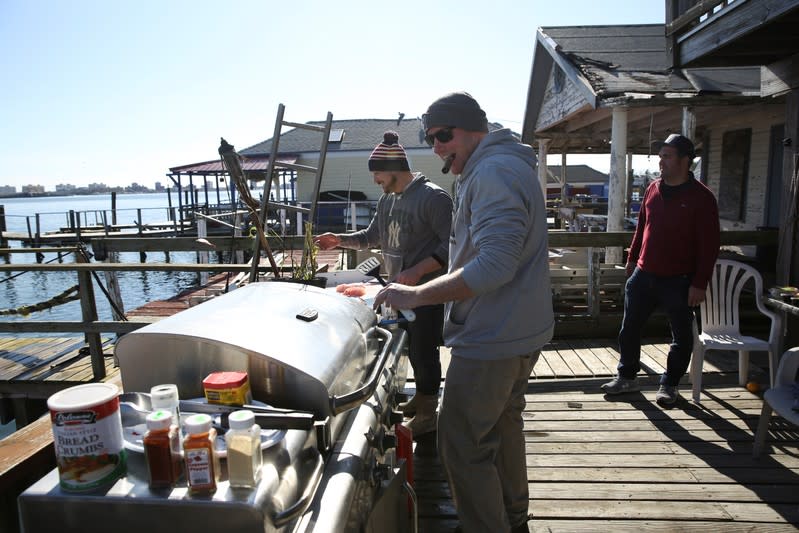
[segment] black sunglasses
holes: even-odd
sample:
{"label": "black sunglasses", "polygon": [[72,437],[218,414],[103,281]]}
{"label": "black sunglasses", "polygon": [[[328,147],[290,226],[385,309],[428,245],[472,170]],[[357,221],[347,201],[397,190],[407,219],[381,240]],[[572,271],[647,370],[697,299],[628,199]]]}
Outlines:
{"label": "black sunglasses", "polygon": [[433,134],[427,134],[424,139],[426,143],[430,146],[434,146],[434,141],[437,140],[441,143],[446,143],[451,141],[454,137],[453,132],[454,126],[450,126],[442,129]]}

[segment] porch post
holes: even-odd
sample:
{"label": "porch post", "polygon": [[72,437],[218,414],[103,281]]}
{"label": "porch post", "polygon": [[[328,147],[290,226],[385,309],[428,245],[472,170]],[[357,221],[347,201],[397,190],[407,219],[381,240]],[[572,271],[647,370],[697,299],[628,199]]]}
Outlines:
{"label": "porch post", "polygon": [[[776,282],[781,285],[795,285],[799,283],[799,225],[797,218],[799,195],[799,89],[793,89],[786,94],[785,128],[783,146],[783,195],[781,211],[776,271]],[[786,336],[784,340],[784,346],[796,346],[799,342],[799,319],[788,314],[786,328]]]}
{"label": "porch post", "polygon": [[789,285],[799,283],[799,246],[797,242],[799,235],[799,228],[797,224],[797,202],[799,198],[799,89],[793,89],[787,94],[786,101],[785,131],[784,135],[782,188],[783,194],[781,209],[781,222],[779,232],[779,238],[777,259],[776,280],[779,285]]}
{"label": "porch post", "polygon": [[624,214],[628,217],[632,215],[631,201],[631,195],[633,187],[634,176],[633,165],[633,154],[627,154],[627,178],[625,184],[625,193]]}
{"label": "porch post", "polygon": [[[626,165],[627,143],[627,109],[623,107],[614,107],[612,113],[611,150],[611,155],[608,198],[608,213],[606,231],[611,232],[622,231],[627,178]],[[622,264],[623,255],[621,247],[607,247],[605,254],[605,264]]]}
{"label": "porch post", "polygon": [[692,107],[686,106],[682,106],[682,116],[681,133],[690,139],[696,144],[695,134],[696,128],[696,116]]}
{"label": "porch post", "polygon": [[539,140],[538,167],[538,175],[539,181],[542,191],[545,204],[546,204],[547,178],[547,163],[548,147],[549,141],[544,139]]}

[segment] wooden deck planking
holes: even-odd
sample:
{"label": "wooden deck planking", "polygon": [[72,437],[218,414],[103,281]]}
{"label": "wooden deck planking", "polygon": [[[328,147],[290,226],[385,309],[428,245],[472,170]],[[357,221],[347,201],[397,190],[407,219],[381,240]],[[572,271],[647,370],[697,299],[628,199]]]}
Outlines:
{"label": "wooden deck planking", "polygon": [[[615,373],[619,358],[616,340],[598,339],[556,341],[545,348],[531,375],[525,420],[531,500],[531,531],[638,531],[642,528],[658,531],[752,531],[794,531],[799,523],[797,453],[799,438],[794,429],[772,421],[771,438],[781,439],[767,448],[771,455],[751,460],[752,433],[763,402],[744,389],[730,384],[719,387],[719,381],[735,382],[737,354],[709,355],[704,366],[706,390],[702,394],[702,407],[683,400],[677,408],[665,411],[654,404],[654,382],[665,366],[668,343],[649,339],[642,349],[642,383],[647,383],[641,393],[606,399],[598,386]],[[414,459],[420,507],[420,532],[451,531],[458,523],[442,468],[438,462],[434,439],[418,442]],[[32,376],[34,380],[91,381],[91,361],[87,355],[67,366]],[[0,338],[0,362],[29,357],[33,347],[22,348],[20,340]],[[185,299],[175,298],[172,302],[155,305],[139,314],[167,316],[187,307]],[[110,356],[105,359],[108,376],[119,376]],[[689,395],[686,377],[682,394]],[[16,355],[2,356],[4,348]],[[717,379],[708,379],[708,374],[716,374]],[[448,349],[442,358],[448,360]]]}
{"label": "wooden deck planking", "polygon": [[[53,373],[51,367],[62,361],[79,355],[81,350],[86,344],[83,338],[75,337],[50,337],[42,338],[20,337],[11,349],[0,350],[0,382],[18,381],[55,380],[63,380],[73,374],[68,368],[60,372]],[[104,345],[105,349],[110,349],[110,339],[104,339]],[[90,359],[87,353],[85,358]]]}
{"label": "wooden deck planking", "polygon": [[[619,357],[615,340],[592,339],[554,342],[544,349],[531,377],[524,418],[531,497],[531,531],[639,531],[643,527],[656,531],[794,531],[799,523],[799,482],[797,452],[799,433],[777,418],[771,425],[771,455],[751,459],[753,435],[763,401],[737,384],[737,353],[711,353],[704,366],[702,402],[699,406],[683,399],[675,409],[663,410],[653,402],[657,379],[665,367],[669,344],[662,341],[648,341],[643,345],[642,392],[606,398],[598,386],[615,373]],[[434,439],[422,440],[416,446],[415,469],[420,506],[420,531],[451,531],[458,523],[445,478],[435,452]],[[682,385],[683,395],[691,394],[687,375]],[[750,365],[750,373],[764,370]],[[553,375],[564,379],[546,379]]]}
{"label": "wooden deck planking", "polygon": [[[571,381],[530,379],[524,416],[530,498],[530,531],[629,531],[633,530],[676,531],[795,531],[799,520],[799,431],[779,419],[772,420],[768,453],[757,459],[751,457],[753,433],[762,403],[759,397],[732,383],[711,386],[703,393],[701,406],[684,399],[673,409],[663,410],[653,402],[655,385],[646,386],[641,393],[606,398],[598,389],[601,379]],[[420,532],[451,531],[458,523],[442,468],[430,439],[418,442],[414,468],[420,505]]]}
{"label": "wooden deck planking", "polygon": [[51,359],[78,349],[85,344],[83,340],[75,337],[63,338],[51,337],[41,338],[21,337],[7,349],[0,351],[0,358],[2,362],[0,366],[0,380],[11,379]]}

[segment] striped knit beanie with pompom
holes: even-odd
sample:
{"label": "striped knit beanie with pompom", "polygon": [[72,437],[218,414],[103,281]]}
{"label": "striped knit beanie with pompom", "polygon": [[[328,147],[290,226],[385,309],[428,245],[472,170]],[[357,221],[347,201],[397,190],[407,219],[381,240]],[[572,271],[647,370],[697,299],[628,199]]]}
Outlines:
{"label": "striped knit beanie with pompom", "polygon": [[393,131],[385,131],[383,142],[377,145],[369,157],[368,166],[370,171],[390,171],[394,170],[401,171],[409,171],[410,167],[406,155],[404,148],[398,142],[398,134]]}

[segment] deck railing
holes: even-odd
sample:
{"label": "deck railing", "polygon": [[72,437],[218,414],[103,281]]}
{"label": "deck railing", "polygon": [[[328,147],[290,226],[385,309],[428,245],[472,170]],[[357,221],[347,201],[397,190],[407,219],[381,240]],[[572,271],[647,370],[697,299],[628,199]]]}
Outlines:
{"label": "deck railing", "polygon": [[[608,298],[619,300],[624,280],[623,266],[604,264],[601,259],[606,247],[627,247],[631,240],[632,232],[571,232],[554,230],[549,232],[549,245],[551,249],[568,249],[584,250],[582,262],[551,263],[553,295],[557,303],[565,302],[566,310],[559,313],[561,319],[573,318],[599,321],[606,310]],[[53,264],[0,264],[0,272],[39,271],[63,272],[72,270],[79,276],[83,316],[81,321],[0,321],[0,333],[72,332],[98,335],[103,332],[123,334],[143,326],[133,322],[97,320],[90,272],[149,271],[213,273],[230,272],[249,272],[252,267],[249,263],[186,263],[182,264],[152,263],[77,262]],[[120,252],[144,252],[207,251],[210,246],[224,251],[252,250],[253,240],[248,237],[219,237],[209,236],[201,242],[193,237],[127,239],[123,238],[96,239],[91,244],[96,259],[105,260]],[[775,247],[777,240],[777,230],[761,231],[724,231],[721,235],[721,247]],[[270,246],[274,250],[302,249],[302,237],[271,238]],[[3,249],[0,253],[33,253],[37,249]],[[270,269],[265,265],[258,269],[265,273]],[[98,353],[91,355],[103,358],[98,343]],[[354,255],[349,262],[354,265]],[[615,291],[616,296],[607,297]],[[572,303],[569,310],[568,297]]]}

